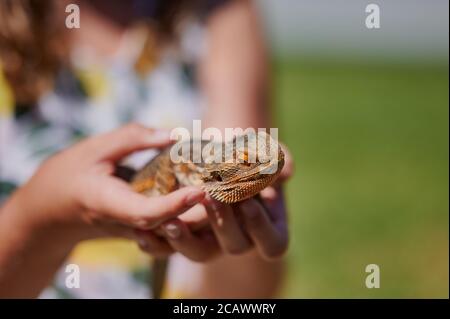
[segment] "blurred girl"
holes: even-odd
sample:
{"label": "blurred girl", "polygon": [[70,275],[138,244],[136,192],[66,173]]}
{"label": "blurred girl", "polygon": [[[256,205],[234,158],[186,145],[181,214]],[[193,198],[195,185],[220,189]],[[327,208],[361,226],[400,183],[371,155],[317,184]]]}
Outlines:
{"label": "blurred girl", "polygon": [[[0,209],[0,297],[147,297],[148,261],[127,241],[100,238],[119,237],[137,242],[140,248],[153,256],[173,255],[165,297],[271,297],[276,293],[282,277],[282,255],[287,245],[287,230],[283,197],[279,187],[263,190],[271,218],[257,201],[251,199],[233,207],[208,200],[199,188],[186,188],[158,198],[146,198],[131,191],[126,184],[112,175],[119,160],[138,150],[161,147],[169,144],[166,128],[191,127],[193,119],[203,119],[204,127],[270,127],[267,105],[267,76],[265,51],[254,5],[249,1],[112,1],[0,0],[0,195],[5,202]],[[202,234],[192,233],[182,217],[193,211],[209,219],[211,230]],[[81,282],[79,289],[67,289],[64,269],[57,271],[65,262],[80,265]],[[81,29],[65,28],[66,5],[76,2],[81,10]],[[138,166],[148,160],[150,154],[147,150],[128,157],[121,163]],[[156,236],[151,230],[158,226],[164,230],[164,238]],[[289,160],[282,177],[290,175]],[[138,122],[121,128],[116,128],[129,122]]]}

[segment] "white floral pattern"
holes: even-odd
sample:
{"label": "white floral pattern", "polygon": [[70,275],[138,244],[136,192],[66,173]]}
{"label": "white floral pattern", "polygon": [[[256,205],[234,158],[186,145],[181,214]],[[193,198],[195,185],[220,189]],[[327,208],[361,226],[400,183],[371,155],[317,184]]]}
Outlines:
{"label": "white floral pattern", "polygon": [[[183,63],[179,56],[168,52],[146,78],[142,79],[135,74],[132,60],[109,61],[108,66],[98,62],[91,65],[80,63],[81,59],[78,55],[76,66],[72,72],[62,70],[54,90],[41,98],[38,104],[25,114],[18,116],[0,114],[0,201],[5,199],[14,189],[27,181],[41,163],[50,155],[73,144],[81,138],[111,130],[129,122],[135,121],[151,127],[191,127],[193,119],[201,118],[202,108],[202,101],[189,74],[185,72],[186,67],[193,67]],[[69,290],[65,288],[63,270],[56,276],[54,285],[42,293],[41,298],[144,298],[149,296],[148,285],[145,278],[148,277],[148,258],[142,258],[131,266],[127,262],[109,263],[98,258],[96,262],[83,265],[85,257],[77,259],[75,252],[74,260],[81,264],[82,288]],[[96,256],[112,254],[120,255],[113,244],[107,249],[103,248],[85,249]],[[128,164],[141,165],[151,156],[151,152],[144,152],[127,160]],[[82,88],[92,82],[99,92],[88,96],[77,89],[78,80]]]}

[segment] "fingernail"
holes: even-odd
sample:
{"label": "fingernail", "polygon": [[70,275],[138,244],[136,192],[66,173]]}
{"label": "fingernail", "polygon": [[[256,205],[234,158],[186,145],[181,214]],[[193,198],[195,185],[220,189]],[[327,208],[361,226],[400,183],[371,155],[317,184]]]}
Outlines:
{"label": "fingernail", "polygon": [[146,240],[142,238],[139,238],[137,241],[140,248],[144,249],[148,248],[148,244]]}
{"label": "fingernail", "polygon": [[170,132],[165,130],[156,130],[150,135],[149,136],[149,140],[154,143],[158,143],[158,142],[162,143],[166,143],[170,141]]}
{"label": "fingernail", "polygon": [[223,203],[208,196],[208,197],[205,203],[207,205],[211,208],[212,211],[217,212],[221,211],[224,206],[224,203]]}
{"label": "fingernail", "polygon": [[223,205],[224,204],[219,201],[212,199],[210,202],[211,208],[215,211],[220,211],[223,206]]}
{"label": "fingernail", "polygon": [[143,229],[147,229],[149,226],[147,221],[143,219],[136,221],[136,227],[138,227],[138,229],[143,230]]}
{"label": "fingernail", "polygon": [[163,226],[165,232],[167,236],[171,239],[177,239],[180,237],[181,233],[181,231],[177,224],[172,223],[168,223]]}
{"label": "fingernail", "polygon": [[188,194],[185,201],[188,206],[192,206],[202,201],[205,195],[204,191],[200,189],[195,189]]}
{"label": "fingernail", "polygon": [[262,194],[264,199],[275,200],[277,198],[277,194],[276,190],[272,187],[268,187],[262,191]]}

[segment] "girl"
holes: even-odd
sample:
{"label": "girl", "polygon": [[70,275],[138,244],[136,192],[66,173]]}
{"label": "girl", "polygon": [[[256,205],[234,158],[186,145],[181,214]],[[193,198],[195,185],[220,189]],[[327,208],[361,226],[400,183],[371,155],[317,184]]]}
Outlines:
{"label": "girl", "polygon": [[[271,297],[277,292],[282,276],[283,261],[280,257],[287,247],[286,211],[280,186],[262,191],[270,212],[252,198],[236,206],[223,205],[208,198],[200,189],[189,187],[159,198],[148,198],[132,192],[126,184],[114,176],[114,166],[124,157],[125,164],[138,166],[149,159],[148,151],[125,157],[135,151],[165,146],[169,143],[166,129],[180,126],[190,127],[193,119],[202,118],[205,127],[266,127],[270,125],[267,107],[267,75],[264,46],[255,8],[251,1],[159,1],[81,0],[77,1],[35,0],[0,0],[0,195],[6,200],[0,209],[0,297],[146,297],[147,260],[133,250],[128,241],[98,240],[107,237],[120,237],[137,242],[140,249],[155,257],[173,255],[165,297]],[[77,264],[80,268],[81,282],[78,289],[69,289],[65,284],[66,272],[58,270],[65,262]],[[65,8],[71,2],[80,7],[81,25],[80,29],[66,29],[65,24]],[[207,217],[212,228],[209,232],[192,233],[185,218],[190,214]],[[281,179],[291,175],[289,155]],[[152,230],[161,226],[165,238],[157,237]],[[57,273],[52,288],[44,289]],[[139,122],[119,128],[115,128],[129,122]]]}

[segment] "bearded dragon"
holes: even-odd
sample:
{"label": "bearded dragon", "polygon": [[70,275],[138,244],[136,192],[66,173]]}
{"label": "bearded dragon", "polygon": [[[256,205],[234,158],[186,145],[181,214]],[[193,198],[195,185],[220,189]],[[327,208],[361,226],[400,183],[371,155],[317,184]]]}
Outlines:
{"label": "bearded dragon", "polygon": [[[223,143],[217,143],[206,140],[181,142],[165,149],[158,155],[150,161],[134,175],[130,182],[132,187],[135,191],[150,197],[167,194],[183,186],[199,186],[213,198],[227,204],[232,204],[255,196],[262,190],[275,181],[284,165],[284,154],[280,146],[268,133],[261,132],[250,132],[236,137],[231,141]],[[167,259],[155,259],[153,266],[153,275],[152,286],[154,298],[159,298],[163,287],[167,265]]]}

